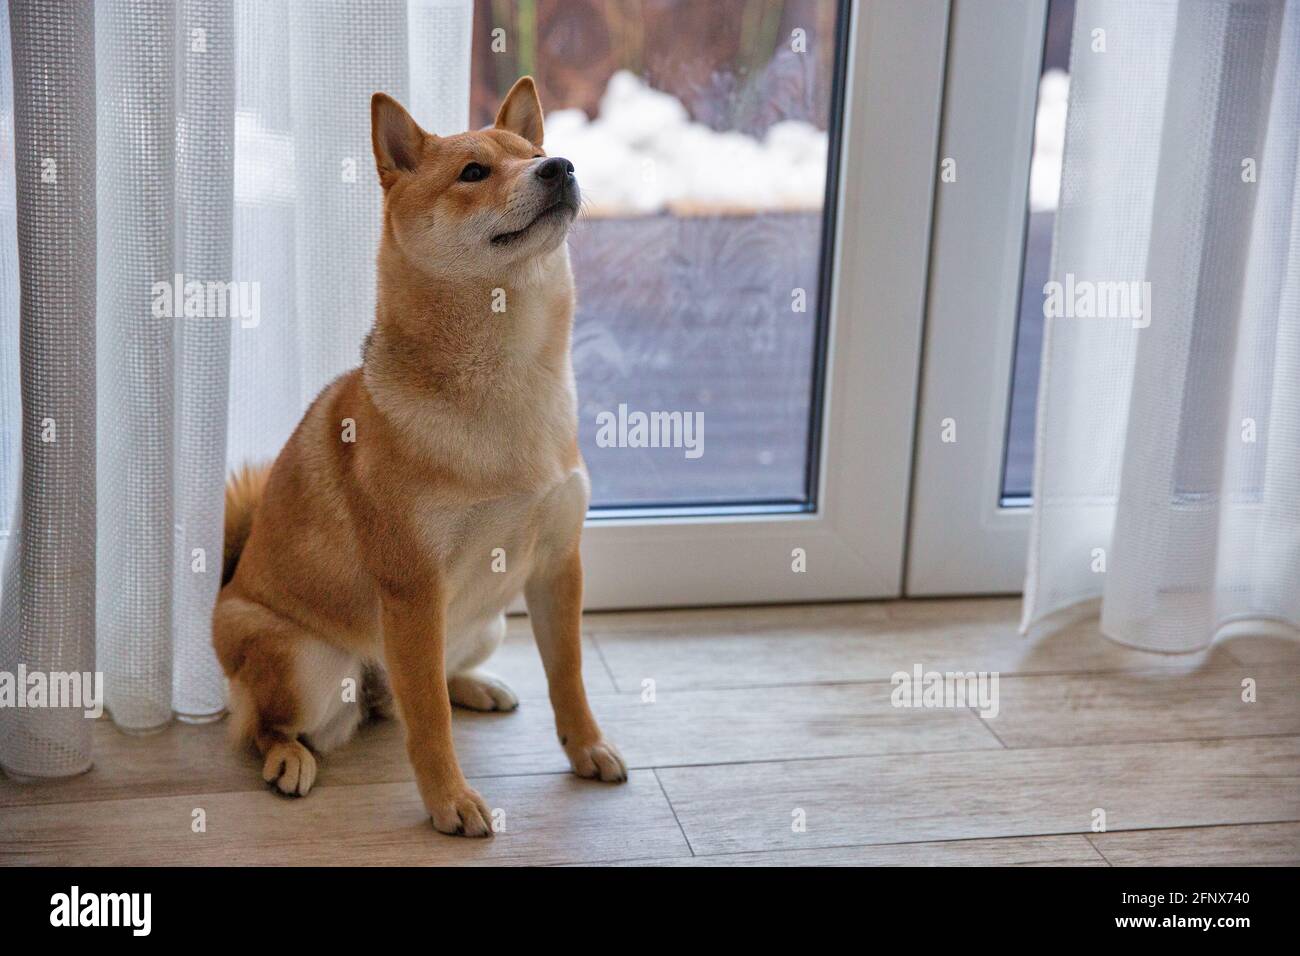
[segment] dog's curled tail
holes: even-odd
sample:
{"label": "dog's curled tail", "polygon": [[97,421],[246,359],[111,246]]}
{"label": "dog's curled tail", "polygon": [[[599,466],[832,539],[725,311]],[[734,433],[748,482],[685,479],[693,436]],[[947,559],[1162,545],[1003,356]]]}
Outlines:
{"label": "dog's curled tail", "polygon": [[241,554],[250,532],[254,514],[263,497],[272,466],[268,463],[259,465],[244,464],[229,477],[225,490],[223,566],[222,585],[228,583],[234,575]]}

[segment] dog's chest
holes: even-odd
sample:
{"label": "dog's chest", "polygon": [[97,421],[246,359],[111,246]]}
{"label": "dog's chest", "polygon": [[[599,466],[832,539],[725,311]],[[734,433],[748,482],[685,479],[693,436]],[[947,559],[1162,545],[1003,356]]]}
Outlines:
{"label": "dog's chest", "polygon": [[585,514],[588,492],[586,473],[577,468],[541,490],[502,497],[463,508],[440,506],[430,502],[419,509],[421,533],[428,549],[438,563],[447,592],[449,617],[463,621],[477,620],[500,611],[521,591],[530,573],[541,564],[563,558],[576,543]]}

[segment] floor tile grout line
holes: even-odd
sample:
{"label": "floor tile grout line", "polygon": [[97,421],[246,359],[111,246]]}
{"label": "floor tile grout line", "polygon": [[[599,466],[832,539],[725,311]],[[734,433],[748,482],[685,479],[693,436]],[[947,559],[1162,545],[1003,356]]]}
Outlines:
{"label": "floor tile grout line", "polygon": [[[1070,678],[1109,677],[1117,675],[1138,676],[1167,676],[1171,678],[1191,678],[1200,677],[1215,670],[1226,669],[1217,664],[1212,668],[1182,671],[1177,666],[1128,668],[1120,667],[1092,670],[1055,670],[1038,672],[1000,671],[1000,678],[1016,681],[1044,678]],[[861,677],[846,679],[807,680],[746,683],[712,683],[668,685],[665,690],[676,693],[743,690],[871,685],[888,685],[894,682],[891,677]],[[1290,664],[1290,660],[1278,661],[1270,660],[1238,664],[1242,667],[1264,667],[1276,664]],[[596,643],[603,662],[607,662],[603,651]],[[609,672],[612,681],[618,686],[611,666]],[[637,692],[631,690],[617,692],[622,695],[629,695]]]}
{"label": "floor tile grout line", "polygon": [[657,783],[671,811],[689,851],[692,858],[696,856],[694,849],[681,823],[671,799],[667,792],[662,780],[659,776],[657,768],[651,768]]}
{"label": "floor tile grout line", "polygon": [[[972,750],[966,749],[877,752],[857,754],[842,754],[807,757],[787,757],[734,761],[712,761],[700,763],[670,763],[630,765],[628,770],[641,772],[662,769],[700,769],[714,767],[746,766],[773,763],[806,763],[829,760],[903,756],[947,755],[978,752],[1001,752],[994,748]],[[0,810],[10,807],[49,806],[69,806],[88,803],[138,799],[168,798],[209,794],[274,792],[271,788],[252,786],[244,788],[174,793],[159,793],[142,796],[87,797],[82,799],[47,801],[38,801],[30,803],[8,804],[0,800]],[[491,780],[553,776],[566,776],[573,771],[558,768],[554,770],[542,770],[496,773],[470,773],[466,775],[469,780]],[[414,777],[346,783],[320,783],[317,788],[389,785],[414,782]],[[256,768],[250,768],[250,774],[255,775]]]}
{"label": "floor tile grout line", "polygon": [[617,694],[622,695],[624,694],[611,666],[609,664],[595,632],[588,632],[587,636],[595,650],[598,658]]}
{"label": "floor tile grout line", "polygon": [[[1058,831],[1047,833],[960,837],[920,840],[833,844],[810,847],[776,847],[761,849],[696,854],[683,833],[691,853],[691,860],[726,860],[768,854],[804,853],[825,851],[972,843],[990,843],[1080,837],[1092,845],[1090,833],[1079,831]],[[1259,821],[1128,828],[1106,831],[1115,834],[1131,834],[1186,831],[1243,827],[1274,826],[1300,823],[1298,820]],[[657,857],[619,857],[596,860],[562,860],[536,865],[551,867],[580,866],[608,866],[618,864],[640,863],[648,866],[657,863],[667,863],[686,858],[661,856]],[[1094,846],[1094,850],[1111,868],[1115,866]],[[531,865],[526,863],[501,861],[501,865]]]}
{"label": "floor tile grout line", "polygon": [[990,721],[985,719],[979,714],[978,710],[974,705],[967,709],[988,731],[1001,746],[1003,750],[1009,750],[1013,749],[1008,746],[992,727]]}
{"label": "floor tile grout line", "polygon": [[[1113,865],[1097,845],[1090,834],[1083,834],[1084,838],[1102,860],[1106,862],[1107,866],[1113,867]],[[1190,828],[1170,828],[1173,829],[1192,829]]]}
{"label": "floor tile grout line", "polygon": [[[771,764],[804,764],[818,762],[903,757],[948,756],[955,754],[1021,754],[1037,750],[1067,750],[1088,747],[1116,747],[1215,742],[1234,742],[1247,740],[1300,738],[1297,733],[1275,733],[1213,738],[1183,738],[1171,740],[1132,740],[1051,745],[1030,747],[976,748],[959,748],[944,750],[913,750],[793,757],[768,758],[734,761],[716,760],[700,763],[663,763],[628,766],[630,771],[656,771],[660,769],[691,770]],[[209,794],[259,793],[264,791],[259,787],[172,793],[158,793],[142,796],[89,797],[78,799],[9,804],[0,799],[0,810],[11,808],[69,806],[99,802],[114,802],[137,799],[160,799]],[[493,780],[568,775],[573,771],[558,768],[554,770],[466,774],[469,779]],[[320,786],[343,787],[374,786],[414,783],[413,777],[348,783],[324,784]]]}
{"label": "floor tile grout line", "polygon": [[[1200,737],[1165,740],[1126,740],[1020,747],[959,748],[947,749],[903,750],[852,754],[853,753],[797,757],[764,758],[745,760],[715,760],[699,763],[658,763],[651,765],[636,766],[631,769],[701,769],[769,764],[804,763],[838,760],[931,756],[950,756],[954,754],[986,754],[993,753],[1022,754],[1029,751],[1063,750],[1090,747],[1115,747],[1212,742],[1231,742],[1260,739],[1293,738],[1300,739],[1300,733],[1282,732],[1223,737]],[[502,776],[524,776],[532,774],[510,774]]]}
{"label": "floor tile grout line", "polygon": [[[639,632],[647,626],[638,619],[630,623],[619,620],[668,616],[679,619],[704,618],[727,619],[727,615],[742,612],[777,615],[784,613],[793,615],[804,609],[838,612],[842,617],[852,617],[862,624],[883,624],[888,623],[921,624],[947,619],[956,605],[969,605],[972,611],[982,608],[982,614],[972,615],[979,619],[1019,621],[1021,599],[1019,595],[982,595],[939,598],[842,599],[822,601],[780,601],[760,603],[713,604],[679,607],[648,607],[624,609],[589,609],[584,611],[583,620],[594,627],[605,629],[614,634]],[[520,613],[519,618],[526,620],[526,615]]]}
{"label": "floor tile grout line", "polygon": [[[937,839],[835,844],[810,847],[775,847],[763,849],[693,854],[693,859],[708,860],[735,858],[768,854],[804,853],[825,851],[987,842],[991,843],[1078,837],[1083,839],[1096,854],[1110,867],[1116,866],[1094,844],[1090,833],[1082,831],[1059,831],[1046,833],[941,838]],[[1190,831],[1194,830],[1287,825],[1300,823],[1300,820],[1274,820],[1129,828],[1106,831],[1110,833],[1127,834]],[[604,862],[608,863],[665,862],[681,858],[669,857],[628,857]]]}
{"label": "floor tile grout line", "polygon": [[1025,746],[1005,745],[1007,752],[1016,753],[1038,750],[1068,750],[1095,746],[1099,747],[1199,743],[1218,743],[1264,739],[1289,738],[1300,737],[1300,733],[1292,731],[1280,731],[1238,735],[1167,738],[1145,738],[1098,740],[1068,743],[1039,743]]}
{"label": "floor tile grout line", "polygon": [[[1170,825],[1148,827],[1126,828],[1113,829],[1105,831],[1106,834],[1125,833],[1150,833],[1166,831],[1171,832],[1190,830],[1235,827],[1270,826],[1300,824],[1300,818],[1262,821],[1237,821],[1221,823]],[[1089,831],[1080,831],[1080,835],[1087,837],[1091,835]]]}
{"label": "floor tile grout line", "polygon": [[[808,847],[772,847],[763,849],[708,853],[704,851],[694,855],[699,859],[710,859],[729,856],[768,853],[801,852],[840,849],[887,847],[901,847],[941,843],[959,843],[1040,839],[1064,837],[1080,837],[1091,843],[1088,832],[1067,830],[1033,833],[1004,834],[989,836],[965,836],[896,841],[838,844]],[[1244,821],[1148,827],[1132,827],[1106,831],[1113,834],[1136,834],[1154,832],[1211,829],[1229,827],[1274,826],[1300,823],[1300,819],[1283,820]]]}
{"label": "floor tile grout line", "polygon": [[[695,854],[692,859],[705,860],[719,860],[767,854],[785,854],[810,853],[826,851],[973,843],[985,842],[992,843],[1002,843],[1031,840],[1077,837],[1087,840],[1084,833],[1052,833],[1048,834],[1022,834],[988,837],[957,837],[929,840],[902,841],[873,843],[850,843],[808,847],[776,847],[764,849],[731,851],[727,852]],[[681,858],[667,857],[634,857],[611,861],[619,863],[666,861]]]}

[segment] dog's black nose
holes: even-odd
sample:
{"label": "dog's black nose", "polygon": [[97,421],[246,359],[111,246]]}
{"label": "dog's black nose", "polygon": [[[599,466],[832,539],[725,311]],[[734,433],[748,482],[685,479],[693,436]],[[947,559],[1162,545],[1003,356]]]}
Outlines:
{"label": "dog's black nose", "polygon": [[552,157],[545,160],[535,168],[535,175],[544,180],[559,180],[563,182],[573,177],[574,167],[572,163],[563,157]]}

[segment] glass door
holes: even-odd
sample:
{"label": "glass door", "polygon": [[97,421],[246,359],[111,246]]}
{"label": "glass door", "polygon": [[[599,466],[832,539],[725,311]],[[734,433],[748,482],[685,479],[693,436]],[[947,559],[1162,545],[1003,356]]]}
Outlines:
{"label": "glass door", "polygon": [[1035,412],[1043,323],[1044,286],[1048,278],[1063,155],[1074,0],[1010,0],[994,4],[954,4],[950,35],[941,147],[942,166],[935,204],[935,221],[906,588],[909,595],[1015,593],[1023,587],[1032,493]]}
{"label": "glass door", "polygon": [[523,72],[536,76],[546,114],[545,147],[573,161],[586,207],[570,241],[579,302],[574,333],[580,444],[592,478],[592,504],[584,540],[590,608],[884,596],[900,594],[931,195],[948,11],[946,2],[803,0],[668,0],[652,4],[631,0],[476,3],[472,123],[486,125],[504,89]]}
{"label": "glass door", "polygon": [[[475,125],[490,124],[494,105],[517,74],[535,73],[546,110],[546,148],[574,162],[585,199],[583,220],[569,243],[579,295],[573,358],[579,386],[582,451],[592,476],[592,505],[597,514],[649,509],[710,510],[744,507],[798,511],[815,509],[817,405],[824,356],[825,292],[835,211],[831,156],[841,134],[846,5],[827,0],[817,3],[730,0],[714,3],[570,2],[478,4],[480,45],[474,71]],[[493,54],[490,31],[502,22],[517,44]]]}

